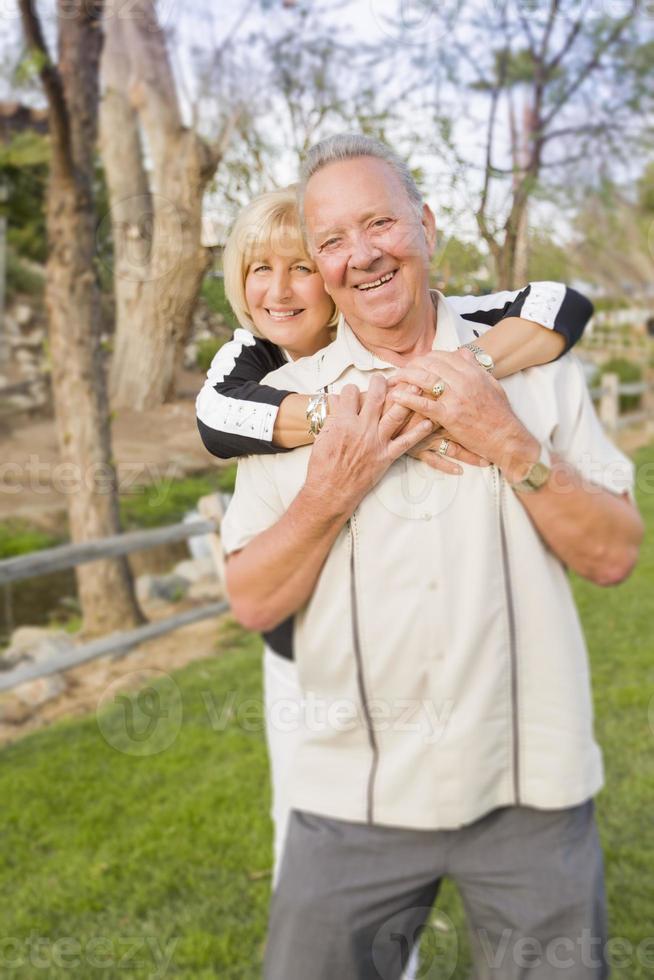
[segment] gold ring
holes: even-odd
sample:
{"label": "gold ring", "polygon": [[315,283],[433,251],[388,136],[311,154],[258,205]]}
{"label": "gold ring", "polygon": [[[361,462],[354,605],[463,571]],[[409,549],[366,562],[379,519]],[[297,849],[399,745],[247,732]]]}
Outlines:
{"label": "gold ring", "polygon": [[446,456],[450,445],[450,441],[446,439],[442,439],[437,450],[438,454],[442,456]]}
{"label": "gold ring", "polygon": [[434,385],[432,389],[432,395],[437,399],[441,397],[445,390],[445,384],[442,380],[438,380]]}

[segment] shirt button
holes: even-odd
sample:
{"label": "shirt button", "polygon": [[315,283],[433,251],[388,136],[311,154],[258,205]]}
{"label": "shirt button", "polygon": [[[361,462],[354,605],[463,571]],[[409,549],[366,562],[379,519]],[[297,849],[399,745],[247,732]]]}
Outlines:
{"label": "shirt button", "polygon": [[430,521],[432,519],[432,515],[429,513],[423,513],[422,518],[422,519],[426,521]]}
{"label": "shirt button", "polygon": [[432,591],[436,591],[438,587],[438,583],[434,580],[432,580],[427,583],[427,586],[428,590]]}

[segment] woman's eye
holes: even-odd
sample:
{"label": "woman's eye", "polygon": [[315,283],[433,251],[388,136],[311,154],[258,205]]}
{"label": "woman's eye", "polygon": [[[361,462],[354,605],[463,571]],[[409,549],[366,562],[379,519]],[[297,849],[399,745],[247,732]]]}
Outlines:
{"label": "woman's eye", "polygon": [[256,273],[264,271],[268,271],[270,268],[269,266],[264,264],[260,264],[253,267],[252,266],[251,272]]}
{"label": "woman's eye", "polygon": [[307,266],[302,264],[298,264],[295,268],[299,271],[306,272],[310,274],[312,274],[314,270],[311,268]]}

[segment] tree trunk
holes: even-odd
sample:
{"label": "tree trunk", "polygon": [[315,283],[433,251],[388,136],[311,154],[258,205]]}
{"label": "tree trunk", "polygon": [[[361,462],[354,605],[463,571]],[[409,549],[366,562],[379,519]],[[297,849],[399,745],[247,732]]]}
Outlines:
{"label": "tree trunk", "polygon": [[[60,0],[58,18],[59,70],[50,62],[31,0],[20,0],[27,42],[45,55],[41,76],[48,96],[52,155],[47,197],[48,256],[45,300],[47,309],[52,368],[52,380],[60,454],[71,481],[67,501],[71,540],[75,543],[115,534],[120,531],[116,472],[112,460],[108,405],[100,344],[100,294],[94,267],[96,218],[93,190],[93,167],[97,125],[98,69],[101,42],[98,6],[87,5],[71,18]],[[76,569],[85,633],[94,636],[143,622],[134,594],[133,585],[126,558],[91,563]]]}
{"label": "tree trunk", "polygon": [[[71,541],[75,543],[116,534],[120,531],[116,472],[112,462],[108,402],[99,341],[100,325],[99,293],[94,273],[95,222],[92,203],[79,182],[52,175],[48,191],[48,229],[50,249],[47,265],[46,300],[52,361],[52,381],[61,459],[75,475],[67,499]],[[85,634],[98,635],[136,625],[143,621],[134,596],[133,585],[127,559],[121,558],[79,566],[76,571]]]}
{"label": "tree trunk", "polygon": [[[124,224],[124,228],[145,227],[145,232],[139,232],[121,248],[122,258],[115,271],[116,332],[110,382],[112,403],[117,407],[129,406],[142,409],[160,405],[173,394],[175,371],[181,359],[202,281],[210,261],[209,251],[201,246],[201,213],[205,182],[199,181],[195,133],[186,130],[170,147],[170,162],[157,184],[161,192],[151,195],[152,209],[149,216],[142,209],[141,199],[123,202],[124,209],[132,211],[132,217]],[[135,270],[130,250],[139,240],[144,244],[143,254],[149,257],[148,264]]]}
{"label": "tree trunk", "polygon": [[[180,362],[201,283],[211,258],[201,243],[202,200],[205,188],[216,168],[218,156],[194,131],[183,126],[163,35],[157,23],[152,0],[135,0],[134,16],[126,19],[106,17],[107,44],[103,56],[102,149],[112,205],[112,225],[116,260],[114,278],[116,301],[116,331],[110,385],[112,404],[140,408],[157,406],[173,393],[176,367]],[[139,128],[140,124],[152,163],[151,186],[145,173]]]}
{"label": "tree trunk", "polygon": [[[515,253],[513,263],[513,281],[514,287],[528,281],[529,275],[529,201],[531,193],[525,194],[516,221],[516,234]],[[537,126],[535,111],[527,98],[523,107],[523,122],[520,137],[520,169],[523,180],[530,181],[530,168],[533,168],[535,161],[533,142]],[[535,184],[535,178],[531,178],[531,182]],[[518,186],[517,193],[521,192]]]}

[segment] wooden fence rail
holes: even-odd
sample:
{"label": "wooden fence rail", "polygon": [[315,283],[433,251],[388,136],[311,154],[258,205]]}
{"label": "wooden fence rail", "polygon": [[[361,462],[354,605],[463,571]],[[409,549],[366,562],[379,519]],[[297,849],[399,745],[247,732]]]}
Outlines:
{"label": "wooden fence rail", "polygon": [[[216,534],[225,504],[224,494],[215,494],[210,517],[149,530],[130,532],[79,544],[63,545],[0,561],[0,585],[7,587],[13,582],[69,568],[92,561],[114,557],[207,534],[214,536],[214,551],[219,543]],[[130,630],[117,632],[92,641],[53,657],[49,661],[21,662],[10,669],[0,669],[0,692],[6,692],[26,682],[67,670],[89,661],[108,654],[122,655],[138,644],[195,622],[221,615],[229,609],[229,603],[223,600],[204,604]]]}
{"label": "wooden fence rail", "polygon": [[218,528],[213,521],[203,520],[183,523],[157,528],[124,533],[79,544],[70,544],[58,546],[0,561],[0,585],[62,570],[101,559],[113,558],[133,552],[184,540],[197,535],[215,533]]}
{"label": "wooden fence rail", "polygon": [[229,609],[229,604],[226,600],[203,605],[145,625],[129,631],[114,633],[79,646],[72,651],[56,655],[46,662],[38,662],[20,663],[12,669],[0,672],[0,692],[8,691],[23,683],[73,668],[91,660],[111,653],[124,654],[136,645],[192,623],[220,615]]}
{"label": "wooden fence rail", "polygon": [[[0,587],[31,577],[58,571],[101,559],[113,558],[133,552],[187,539],[197,535],[214,535],[213,549],[218,568],[220,550],[216,535],[226,502],[223,495],[217,494],[203,500],[212,504],[204,510],[207,518],[149,530],[134,531],[80,544],[64,545],[0,561]],[[22,683],[68,669],[98,657],[112,653],[120,655],[140,643],[197,621],[219,615],[229,610],[229,602],[221,601],[203,605],[129,631],[115,633],[82,645],[47,662],[20,663],[10,670],[0,670],[0,692],[9,690]],[[599,402],[599,416],[610,432],[653,418],[649,403],[654,384],[645,382],[620,384],[616,374],[603,375],[601,385],[590,390],[593,400]],[[643,410],[620,415],[619,408],[620,395],[641,395],[645,404]]]}
{"label": "wooden fence rail", "polygon": [[[645,381],[620,384],[618,376],[612,373],[607,373],[602,377],[600,385],[589,390],[592,400],[599,403],[598,408],[599,417],[608,431],[613,434],[619,430],[650,420],[654,423],[654,404],[652,404],[652,394],[654,390],[654,384]],[[642,396],[643,408],[633,412],[620,414],[620,399],[621,395]]]}

